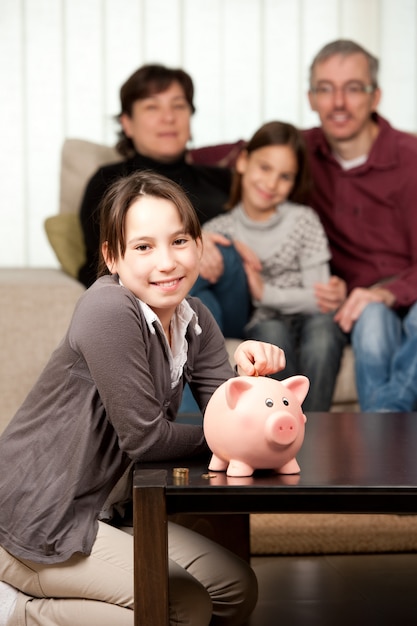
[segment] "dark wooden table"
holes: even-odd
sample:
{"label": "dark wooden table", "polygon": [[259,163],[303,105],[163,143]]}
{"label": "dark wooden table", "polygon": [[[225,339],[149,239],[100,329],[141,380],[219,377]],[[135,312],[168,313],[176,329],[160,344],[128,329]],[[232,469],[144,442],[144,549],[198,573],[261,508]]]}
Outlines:
{"label": "dark wooden table", "polygon": [[[246,540],[249,551],[249,528],[248,521],[250,513],[342,512],[355,513],[417,513],[417,413],[385,413],[371,414],[349,413],[312,413],[307,415],[306,433],[303,446],[297,457],[301,470],[299,475],[285,476],[266,471],[256,472],[253,477],[236,478],[217,472],[211,478],[207,477],[207,459],[193,460],[185,459],[165,463],[136,465],[133,490],[135,565],[135,625],[168,626],[168,586],[167,515],[183,513],[221,515],[238,515],[247,531]],[[178,485],[173,478],[173,467],[189,467],[188,481]]]}

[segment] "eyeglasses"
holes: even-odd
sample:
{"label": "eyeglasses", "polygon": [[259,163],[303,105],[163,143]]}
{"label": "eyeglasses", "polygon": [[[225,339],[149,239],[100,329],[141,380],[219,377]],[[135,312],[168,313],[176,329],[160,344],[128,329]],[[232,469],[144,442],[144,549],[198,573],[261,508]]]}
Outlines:
{"label": "eyeglasses", "polygon": [[333,83],[321,82],[316,86],[311,88],[311,92],[317,96],[325,98],[328,97],[334,97],[337,91],[341,91],[345,97],[353,97],[351,98],[359,97],[365,94],[370,94],[374,92],[376,88],[374,85],[366,85],[359,81],[351,81],[337,88]]}

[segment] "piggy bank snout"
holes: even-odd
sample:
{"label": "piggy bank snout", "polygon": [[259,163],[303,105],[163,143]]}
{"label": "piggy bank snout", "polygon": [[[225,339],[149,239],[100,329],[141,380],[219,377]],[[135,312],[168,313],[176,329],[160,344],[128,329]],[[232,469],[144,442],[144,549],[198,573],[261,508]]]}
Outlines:
{"label": "piggy bank snout", "polygon": [[268,440],[281,445],[290,445],[297,437],[300,427],[296,418],[290,414],[286,414],[284,415],[271,415],[268,419],[265,426],[266,428],[266,436]]}

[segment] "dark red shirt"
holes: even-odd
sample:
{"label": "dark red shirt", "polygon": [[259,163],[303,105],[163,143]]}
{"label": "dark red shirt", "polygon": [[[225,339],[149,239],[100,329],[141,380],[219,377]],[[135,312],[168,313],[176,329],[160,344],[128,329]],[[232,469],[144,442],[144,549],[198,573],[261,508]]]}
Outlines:
{"label": "dark red shirt", "polygon": [[347,281],[349,291],[356,287],[367,287],[382,282],[396,297],[396,307],[409,306],[417,300],[417,138],[406,133],[393,129],[385,119],[374,115],[380,130],[365,164],[345,171],[334,158],[321,128],[313,128],[303,132],[308,148],[314,185],[309,203],[319,214],[329,239],[332,255],[332,272]]}

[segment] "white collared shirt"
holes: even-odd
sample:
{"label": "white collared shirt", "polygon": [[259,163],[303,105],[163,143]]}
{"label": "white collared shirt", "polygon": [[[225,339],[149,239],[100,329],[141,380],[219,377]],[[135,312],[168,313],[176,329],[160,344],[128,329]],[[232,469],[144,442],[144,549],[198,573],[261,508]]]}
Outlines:
{"label": "white collared shirt", "polygon": [[[186,330],[192,321],[194,330],[197,335],[201,334],[202,330],[198,323],[198,319],[196,314],[187,301],[183,300],[177,307],[171,321],[171,330],[172,346],[170,346],[164,332],[164,336],[168,350],[170,370],[171,374],[171,388],[176,387],[180,381],[187,358],[188,348],[188,343],[186,339]],[[137,298],[142,310],[151,333],[155,334],[154,324],[157,323],[162,330],[162,325],[158,317],[152,309],[144,302]]]}

